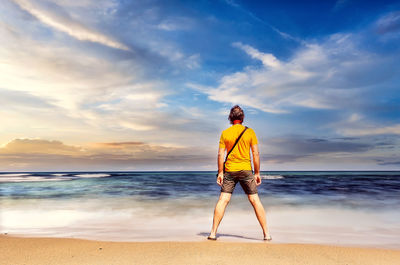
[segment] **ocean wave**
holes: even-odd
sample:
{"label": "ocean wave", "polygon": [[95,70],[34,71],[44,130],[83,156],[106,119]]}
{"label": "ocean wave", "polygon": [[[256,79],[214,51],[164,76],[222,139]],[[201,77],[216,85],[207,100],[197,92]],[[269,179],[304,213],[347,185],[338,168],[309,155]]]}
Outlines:
{"label": "ocean wave", "polygon": [[0,182],[36,182],[55,181],[59,181],[72,180],[72,178],[51,177],[51,178],[43,176],[32,176],[24,177],[18,176],[14,177],[10,176],[11,177],[0,177]]}
{"label": "ocean wave", "polygon": [[92,174],[78,174],[73,176],[84,178],[95,178],[108,177],[112,175],[109,174],[96,173]]}
{"label": "ocean wave", "polygon": [[14,177],[25,176],[32,175],[28,173],[9,173],[7,174],[0,174],[0,177]]}
{"label": "ocean wave", "polygon": [[261,175],[261,178],[264,179],[280,179],[285,178],[281,175]]}
{"label": "ocean wave", "polygon": [[51,175],[56,176],[64,176],[69,174],[63,173],[56,173]]}

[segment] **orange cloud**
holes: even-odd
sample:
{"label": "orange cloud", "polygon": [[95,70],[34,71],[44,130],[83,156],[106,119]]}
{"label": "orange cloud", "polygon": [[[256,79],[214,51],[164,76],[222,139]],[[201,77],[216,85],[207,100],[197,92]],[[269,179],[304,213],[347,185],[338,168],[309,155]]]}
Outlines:
{"label": "orange cloud", "polygon": [[14,139],[6,144],[3,148],[0,148],[0,154],[9,154],[16,153],[23,154],[30,153],[53,154],[57,154],[72,155],[81,153],[82,149],[79,147],[71,146],[63,144],[61,141],[54,140],[48,141],[50,140],[32,139]]}
{"label": "orange cloud", "polygon": [[74,146],[65,144],[60,141],[39,139],[15,139],[0,148],[0,171],[40,171],[53,170],[58,171],[73,170],[160,170],[173,168],[174,169],[188,169],[201,166],[205,161],[213,163],[214,159],[210,156],[201,151],[183,147],[169,147],[133,141],[121,142],[90,143],[80,146]]}
{"label": "orange cloud", "polygon": [[129,147],[142,146],[146,144],[143,142],[107,142],[103,143],[95,143],[91,145],[95,147],[112,148],[124,148]]}

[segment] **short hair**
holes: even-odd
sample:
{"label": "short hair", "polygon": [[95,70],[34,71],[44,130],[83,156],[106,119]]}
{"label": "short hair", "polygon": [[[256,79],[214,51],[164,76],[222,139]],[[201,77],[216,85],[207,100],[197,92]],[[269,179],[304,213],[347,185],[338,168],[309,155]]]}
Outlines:
{"label": "short hair", "polygon": [[242,123],[245,115],[241,107],[238,105],[236,105],[231,108],[230,113],[228,119],[232,125],[234,120],[240,120]]}

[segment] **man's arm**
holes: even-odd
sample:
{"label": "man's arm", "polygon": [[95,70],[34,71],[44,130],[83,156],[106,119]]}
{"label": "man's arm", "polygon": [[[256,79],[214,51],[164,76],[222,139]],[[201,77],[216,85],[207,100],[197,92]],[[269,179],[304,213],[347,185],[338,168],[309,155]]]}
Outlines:
{"label": "man's arm", "polygon": [[222,186],[223,176],[223,166],[224,162],[225,148],[219,148],[218,153],[217,161],[218,169],[218,174],[217,181],[218,185]]}
{"label": "man's arm", "polygon": [[256,183],[258,185],[262,184],[261,183],[260,170],[260,159],[258,146],[257,144],[255,145],[251,145],[252,153],[253,158],[254,172]]}

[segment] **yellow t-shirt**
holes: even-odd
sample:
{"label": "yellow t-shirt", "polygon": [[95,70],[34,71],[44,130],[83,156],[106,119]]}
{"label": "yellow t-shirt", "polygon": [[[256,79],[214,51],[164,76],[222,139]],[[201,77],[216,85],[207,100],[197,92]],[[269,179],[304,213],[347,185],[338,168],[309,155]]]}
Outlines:
{"label": "yellow t-shirt", "polygon": [[[250,146],[258,144],[258,143],[254,129],[248,128],[239,141],[232,152],[230,154],[225,165],[225,171],[233,171],[248,170],[252,170],[250,154]],[[229,152],[242,131],[246,128],[240,124],[235,124],[223,131],[220,138],[219,144],[219,148],[224,148]]]}

